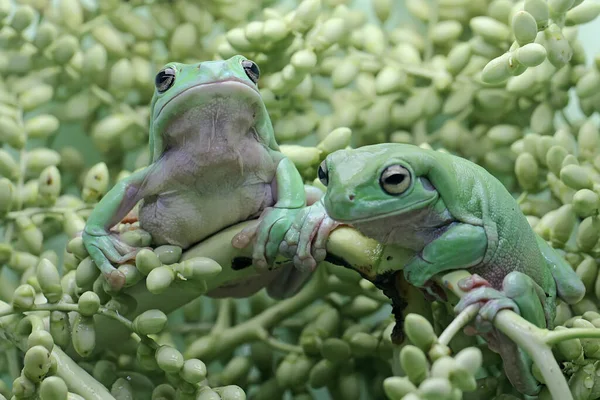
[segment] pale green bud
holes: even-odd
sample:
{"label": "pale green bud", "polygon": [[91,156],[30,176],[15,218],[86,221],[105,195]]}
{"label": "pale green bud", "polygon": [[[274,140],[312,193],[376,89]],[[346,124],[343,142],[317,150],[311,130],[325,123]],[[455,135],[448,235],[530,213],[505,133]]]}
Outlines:
{"label": "pale green bud", "polygon": [[207,368],[205,364],[201,360],[195,359],[189,359],[184,362],[180,375],[185,381],[192,384],[196,384],[201,382],[206,378],[207,372]]}
{"label": "pale green bud", "polygon": [[26,133],[27,131],[28,138],[38,138],[45,139],[55,133],[58,129],[60,124],[58,118],[52,115],[46,114],[42,114],[29,119],[25,122],[24,126]]}
{"label": "pale green bud", "polygon": [[405,345],[400,352],[400,362],[403,369],[412,383],[418,385],[426,379],[428,374],[429,366],[425,353],[414,345]]}
{"label": "pale green bud", "polygon": [[169,48],[174,57],[183,58],[192,54],[197,45],[197,36],[198,36],[196,27],[191,23],[186,23],[177,26],[171,37],[169,44]]}
{"label": "pale green bud", "polygon": [[34,346],[25,353],[23,372],[25,376],[33,382],[38,382],[42,381],[49,370],[51,365],[50,356],[50,352],[44,346]]}
{"label": "pale green bud", "polygon": [[574,164],[570,164],[563,167],[560,172],[560,179],[568,186],[572,188],[577,190],[582,189],[592,189],[592,182],[589,176],[587,171],[583,167]]}
{"label": "pale green bud", "polygon": [[22,149],[25,144],[25,130],[21,127],[12,119],[4,116],[0,116],[0,143],[4,142],[8,144],[16,149]]}
{"label": "pale green bud", "polygon": [[121,36],[121,34],[115,29],[112,26],[104,24],[96,27],[91,31],[92,35],[108,52],[117,57],[124,57],[127,53],[127,48],[126,43]]}
{"label": "pale green bud", "polygon": [[552,24],[544,30],[545,45],[547,52],[547,57],[551,64],[557,68],[561,68],[570,61],[573,56],[573,50],[561,31],[560,27],[556,24]]}
{"label": "pale green bud", "polygon": [[50,303],[55,303],[59,301],[62,296],[62,288],[58,271],[52,262],[48,259],[42,258],[37,267],[37,279],[44,295]]}
{"label": "pale green bud", "polygon": [[245,393],[244,393],[243,389],[238,386],[234,385],[228,385],[226,386],[214,388],[214,391],[219,395],[222,400],[232,400],[245,399],[246,397]]}
{"label": "pale green bud", "polygon": [[100,270],[96,266],[93,260],[89,257],[85,257],[79,264],[77,267],[75,277],[77,286],[81,288],[86,288],[90,287],[100,274]]}
{"label": "pale green bud", "polygon": [[68,63],[79,49],[79,43],[76,37],[67,34],[60,37],[54,42],[52,50],[52,55],[55,62],[59,65],[64,65]]}
{"label": "pale green bud", "polygon": [[558,14],[557,15],[566,13],[573,5],[575,1],[576,0],[548,0],[548,7],[550,11],[554,14]]}
{"label": "pale green bud", "polygon": [[22,240],[28,251],[35,255],[39,255],[41,253],[43,244],[43,234],[41,230],[37,227],[29,217],[23,216],[19,216],[15,221],[18,232],[19,238]]}
{"label": "pale green bud", "polygon": [[423,351],[427,351],[437,339],[437,337],[431,325],[427,319],[420,315],[412,313],[407,315],[404,324],[404,329],[408,338],[412,343]]}
{"label": "pale green bud", "polygon": [[537,36],[538,30],[537,23],[535,19],[528,11],[523,10],[518,12],[513,16],[512,23],[512,29],[518,44],[521,46],[534,42]]}
{"label": "pale green bud", "polygon": [[323,343],[321,349],[321,355],[326,359],[336,364],[345,363],[351,356],[351,349],[347,342],[337,338],[327,338]]}
{"label": "pale green bud", "polygon": [[182,355],[179,351],[174,348],[169,346],[163,345],[156,352],[156,360],[160,368],[166,372],[170,373],[174,373],[179,372],[182,368],[184,364],[184,360]]}
{"label": "pale green bud", "polygon": [[524,10],[531,14],[537,22],[538,30],[544,29],[548,26],[549,16],[549,12],[548,5],[546,0],[525,0],[524,5]]}
{"label": "pale green bud", "polygon": [[328,360],[324,359],[314,365],[310,372],[309,377],[309,384],[311,387],[316,389],[324,387],[331,383],[333,379],[335,379],[338,368],[335,364]]}
{"label": "pale green bud", "polygon": [[68,388],[64,380],[57,376],[51,376],[45,378],[41,383],[39,389],[39,395],[41,400],[68,400],[69,393],[68,392]]}
{"label": "pale green bud", "polygon": [[451,20],[446,21],[441,21],[436,24],[433,28],[431,35],[433,42],[439,45],[446,45],[453,42],[459,38],[463,31],[463,27],[461,23],[457,21]]}
{"label": "pale green bud", "polygon": [[100,300],[98,296],[95,292],[91,291],[86,291],[79,297],[78,304],[79,313],[84,316],[90,317],[97,313],[100,306]]}
{"label": "pale green bud", "polygon": [[485,16],[478,16],[471,19],[469,23],[472,30],[477,34],[481,36],[488,41],[492,43],[499,43],[507,41],[510,36],[510,30],[508,26],[492,18]]}
{"label": "pale green bud", "polygon": [[92,354],[95,347],[95,340],[96,336],[95,332],[94,319],[93,317],[88,317],[77,314],[74,320],[71,334],[73,346],[75,350],[80,356],[87,357]]}
{"label": "pale green bud", "polygon": [[596,19],[600,13],[600,2],[587,0],[567,11],[566,16],[565,22],[566,26],[571,26],[582,25],[592,21]]}
{"label": "pale green bud", "polygon": [[82,194],[82,198],[85,202],[89,203],[97,201],[108,191],[109,181],[109,174],[107,166],[104,162],[100,162],[89,169],[84,179]]}
{"label": "pale green bud", "polygon": [[152,269],[148,275],[146,281],[147,290],[154,294],[158,294],[166,290],[171,284],[175,278],[175,273],[172,268],[163,265],[157,268]]}
{"label": "pale green bud", "polygon": [[13,183],[9,179],[5,178],[0,178],[0,214],[3,214],[7,212],[11,209],[15,195],[15,189]]}
{"label": "pale green bud", "polygon": [[262,29],[262,33],[265,38],[270,41],[276,42],[280,41],[288,36],[290,32],[290,29],[288,25],[284,20],[280,19],[267,19],[264,23]]}
{"label": "pale green bud", "polygon": [[547,54],[546,49],[542,45],[535,43],[530,43],[522,46],[515,51],[515,59],[521,64],[527,67],[534,67],[540,65],[546,58]]}
{"label": "pale green bud", "polygon": [[30,349],[35,346],[41,346],[45,348],[50,352],[53,350],[54,345],[54,341],[51,334],[47,331],[43,329],[39,329],[32,332],[28,337],[27,341],[27,345],[28,349]]}
{"label": "pale green bud", "polygon": [[173,269],[185,279],[196,279],[203,280],[215,276],[221,272],[222,268],[215,260],[205,257],[195,257],[183,261],[178,264],[173,265]]}
{"label": "pale green bud", "polygon": [[136,332],[142,335],[156,334],[162,331],[166,325],[167,321],[167,317],[162,311],[155,309],[150,310],[146,311],[135,318],[133,322],[133,326]]}
{"label": "pale green bud", "polygon": [[591,190],[587,189],[582,189],[577,191],[573,197],[573,207],[576,214],[582,218],[585,218],[593,215],[597,213],[600,206],[600,198],[597,193]]}
{"label": "pale green bud", "polygon": [[27,29],[32,23],[35,17],[35,11],[31,6],[27,5],[22,5],[17,8],[14,13],[10,22],[10,26],[18,32],[21,32]]}

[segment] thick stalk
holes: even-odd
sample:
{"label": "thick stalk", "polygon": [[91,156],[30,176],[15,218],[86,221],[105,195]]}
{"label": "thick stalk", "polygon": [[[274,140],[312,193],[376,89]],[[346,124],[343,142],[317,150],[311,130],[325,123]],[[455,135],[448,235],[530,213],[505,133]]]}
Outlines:
{"label": "thick stalk", "polygon": [[77,364],[57,346],[54,346],[52,354],[56,360],[58,366],[57,375],[65,381],[70,391],[81,396],[87,400],[114,400],[114,398],[110,393],[106,387],[101,384]]}

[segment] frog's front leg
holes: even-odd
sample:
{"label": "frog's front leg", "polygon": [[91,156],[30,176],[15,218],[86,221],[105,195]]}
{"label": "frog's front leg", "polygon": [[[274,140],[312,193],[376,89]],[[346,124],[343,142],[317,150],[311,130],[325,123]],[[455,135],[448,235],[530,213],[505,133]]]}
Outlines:
{"label": "frog's front leg", "polygon": [[437,238],[425,246],[422,251],[413,258],[404,268],[405,279],[414,286],[424,287],[427,281],[441,272],[458,269],[466,269],[482,262],[488,247],[488,239],[483,227],[455,222]]}
{"label": "frog's front leg", "polygon": [[546,327],[548,322],[552,317],[544,290],[528,276],[520,272],[515,271],[510,273],[504,278],[501,291],[495,289],[484,279],[478,275],[474,275],[459,282],[458,285],[461,290],[468,292],[454,308],[458,314],[471,304],[483,304],[475,320],[475,329],[469,329],[467,333],[480,335],[486,339],[491,350],[500,354],[503,360],[505,373],[514,387],[521,393],[534,396],[539,392],[540,386],[531,371],[532,362],[528,355],[523,351],[511,340],[502,333],[493,327],[492,322],[499,311],[509,309],[519,314],[525,319],[539,327]]}
{"label": "frog's front leg", "polygon": [[334,229],[342,224],[335,221],[328,216],[323,204],[320,200],[302,210],[286,234],[284,240],[281,244],[280,249],[281,254],[293,259],[295,267],[303,272],[309,272],[314,271],[318,263],[324,260],[326,256],[326,246],[329,235]]}
{"label": "frog's front leg", "polygon": [[111,286],[117,290],[121,288],[125,282],[125,276],[113,266],[111,262],[121,263],[136,256],[136,249],[125,244],[117,237],[111,234],[109,230],[126,216],[129,212],[143,196],[141,188],[149,172],[148,168],[133,174],[119,182],[101,199],[89,216],[82,234],[83,243],[90,256],[104,275]]}
{"label": "frog's front leg", "polygon": [[265,209],[259,218],[257,223],[243,230],[232,239],[232,245],[237,248],[245,248],[254,238],[253,259],[253,264],[257,270],[264,271],[272,264],[279,251],[280,244],[298,214],[306,204],[306,198],[303,181],[294,164],[284,156],[278,164],[275,179],[272,184],[273,192],[276,196],[276,203],[271,207]]}

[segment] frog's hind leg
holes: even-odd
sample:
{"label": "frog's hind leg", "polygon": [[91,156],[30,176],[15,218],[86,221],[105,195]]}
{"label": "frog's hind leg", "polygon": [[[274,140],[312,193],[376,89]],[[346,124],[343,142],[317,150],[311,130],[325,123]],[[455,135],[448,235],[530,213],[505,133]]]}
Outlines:
{"label": "frog's hind leg", "polygon": [[576,304],[584,297],[586,289],[583,283],[571,266],[541,237],[537,236],[538,245],[554,279],[557,289],[558,297],[568,304]]}
{"label": "frog's hind leg", "polygon": [[529,395],[536,395],[541,387],[531,372],[532,362],[528,355],[506,336],[493,327],[492,323],[498,312],[504,309],[509,309],[519,314],[526,320],[539,327],[545,327],[551,317],[546,310],[547,297],[542,288],[528,276],[515,270],[504,278],[501,291],[495,289],[482,277],[474,275],[460,282],[458,287],[468,292],[455,307],[455,312],[460,312],[472,304],[483,304],[475,320],[475,330],[471,329],[470,333],[480,335],[485,338],[489,345],[490,349],[500,354],[503,360],[505,373],[512,384],[519,392]]}

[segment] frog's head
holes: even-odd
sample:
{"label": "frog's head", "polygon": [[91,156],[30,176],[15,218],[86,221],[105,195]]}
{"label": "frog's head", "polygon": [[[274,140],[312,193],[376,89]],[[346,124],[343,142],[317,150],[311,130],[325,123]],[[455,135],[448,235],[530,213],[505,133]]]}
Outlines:
{"label": "frog's head", "polygon": [[323,201],[327,211],[332,218],[341,222],[355,223],[404,214],[427,207],[439,198],[439,194],[427,177],[429,170],[429,153],[415,146],[384,143],[355,149],[337,151],[329,155],[322,163],[318,171],[319,180],[328,188]]}
{"label": "frog's head", "polygon": [[243,134],[254,128],[258,137],[268,144],[272,136],[272,125],[257,85],[260,75],[260,71],[258,65],[242,56],[237,55],[227,60],[207,61],[195,64],[167,63],[155,76],[155,91],[151,104],[151,133],[155,138],[159,135],[163,137],[170,136],[170,130],[181,129],[182,125],[194,126],[210,117],[213,123],[219,122],[234,124],[237,130],[245,130]]}

